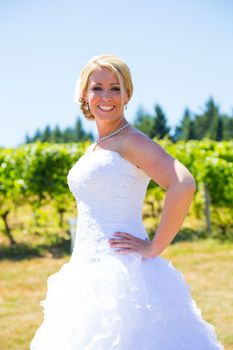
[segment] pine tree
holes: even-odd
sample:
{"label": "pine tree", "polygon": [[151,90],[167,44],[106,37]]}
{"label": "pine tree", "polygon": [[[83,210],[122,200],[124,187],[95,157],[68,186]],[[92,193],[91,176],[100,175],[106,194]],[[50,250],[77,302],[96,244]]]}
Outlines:
{"label": "pine tree", "polygon": [[204,113],[200,115],[196,115],[196,117],[194,121],[194,128],[197,139],[202,139],[203,137],[207,137],[213,140],[217,140],[217,131],[220,115],[218,106],[215,103],[212,97],[206,102]]}
{"label": "pine tree", "polygon": [[30,136],[29,137],[28,133],[26,133],[25,138],[25,143],[28,144],[32,142]]}
{"label": "pine tree", "polygon": [[160,140],[161,139],[165,136],[170,136],[169,134],[170,128],[167,124],[167,120],[166,116],[161,107],[160,107],[157,103],[154,108],[155,110],[155,114],[153,127],[152,132],[153,137],[157,136]]}
{"label": "pine tree", "polygon": [[70,127],[68,127],[64,130],[63,135],[63,142],[67,143],[72,142],[76,141],[75,140],[75,138],[74,129]]}
{"label": "pine tree", "polygon": [[37,128],[35,133],[31,140],[33,142],[38,141],[36,140],[41,140],[42,133],[41,132],[39,128]]}
{"label": "pine tree", "polygon": [[216,136],[216,140],[219,141],[221,141],[223,138],[223,120],[222,116],[219,116],[217,124]]}
{"label": "pine tree", "polygon": [[143,107],[139,107],[136,113],[136,117],[133,123],[133,126],[141,131],[151,138],[153,137],[153,127],[154,121],[152,116],[146,112],[144,111]]}
{"label": "pine tree", "polygon": [[49,142],[51,141],[52,131],[49,125],[47,125],[44,130],[44,131],[41,136],[40,140],[43,142]]}
{"label": "pine tree", "polygon": [[175,141],[182,140],[186,140],[195,139],[194,127],[194,123],[191,116],[191,113],[187,107],[184,112],[184,114],[179,126],[176,126],[174,135],[173,136],[173,140]]}
{"label": "pine tree", "polygon": [[57,143],[61,143],[63,142],[63,138],[62,131],[60,129],[59,125],[57,124],[52,132],[51,139],[52,137],[53,142]]}
{"label": "pine tree", "polygon": [[222,115],[223,127],[223,139],[226,140],[232,140],[233,138],[233,114],[232,116]]}
{"label": "pine tree", "polygon": [[75,141],[78,142],[83,141],[88,139],[87,135],[84,130],[82,126],[82,122],[80,118],[81,117],[78,117],[75,124],[74,133],[75,137]]}

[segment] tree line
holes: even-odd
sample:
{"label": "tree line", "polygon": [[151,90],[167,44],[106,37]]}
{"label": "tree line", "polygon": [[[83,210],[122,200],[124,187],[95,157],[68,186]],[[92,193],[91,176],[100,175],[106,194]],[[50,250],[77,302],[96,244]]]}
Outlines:
{"label": "tree line", "polygon": [[[207,101],[203,109],[202,113],[193,113],[190,109],[186,108],[181,119],[173,132],[171,131],[166,114],[163,109],[159,104],[155,104],[153,113],[147,113],[141,106],[137,111],[132,125],[143,132],[151,138],[155,137],[159,139],[167,138],[174,142],[182,140],[200,140],[206,137],[207,138],[215,141],[230,140],[233,138],[233,114],[231,116],[221,112],[219,107],[211,96]],[[37,129],[33,136],[26,135],[24,143],[32,143],[36,141],[55,143],[63,143],[88,141],[93,141],[95,136],[90,132],[86,132],[83,127],[81,118],[77,117],[74,127],[68,127],[63,130],[57,125],[52,129],[48,124],[44,130]]]}
{"label": "tree line", "polygon": [[93,141],[94,137],[92,133],[90,132],[86,132],[84,128],[83,129],[82,121],[80,117],[79,116],[76,120],[74,127],[68,127],[63,130],[57,125],[53,128],[52,128],[48,125],[47,124],[43,131],[38,128],[37,130],[36,130],[34,135],[30,137],[28,134],[26,134],[24,144],[33,143],[37,141],[43,142],[56,143],[67,143],[74,142]]}

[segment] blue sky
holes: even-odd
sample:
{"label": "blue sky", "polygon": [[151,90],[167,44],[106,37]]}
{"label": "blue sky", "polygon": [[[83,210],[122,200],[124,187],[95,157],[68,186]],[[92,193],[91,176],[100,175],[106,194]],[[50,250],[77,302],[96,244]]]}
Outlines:
{"label": "blue sky", "polygon": [[[37,128],[43,129],[48,124],[53,128],[57,123],[62,128],[74,125],[77,116],[81,114],[73,100],[73,94],[75,83],[84,64],[93,56],[107,53],[116,55],[125,60],[131,69],[134,85],[134,94],[125,115],[129,122],[132,122],[139,106],[144,106],[145,111],[152,112],[155,103],[159,103],[166,113],[169,125],[173,128],[181,118],[185,107],[189,107],[194,112],[201,112],[208,97],[213,96],[223,112],[232,114],[233,104],[233,3],[229,0],[182,1],[154,0],[134,1],[130,0],[106,1],[53,0],[27,1],[8,0],[0,3],[0,40],[1,44],[0,67],[0,145],[6,147],[14,147],[23,142],[26,133],[33,134]],[[83,124],[86,130],[96,131],[94,122],[83,119]]]}

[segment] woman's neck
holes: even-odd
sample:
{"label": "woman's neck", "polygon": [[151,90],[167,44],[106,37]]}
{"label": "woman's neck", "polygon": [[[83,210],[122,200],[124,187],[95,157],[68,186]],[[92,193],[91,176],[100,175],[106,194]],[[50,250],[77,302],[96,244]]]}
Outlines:
{"label": "woman's neck", "polygon": [[124,116],[119,119],[114,121],[96,121],[96,125],[98,130],[98,137],[101,138],[106,136],[115,131],[127,123],[127,121]]}

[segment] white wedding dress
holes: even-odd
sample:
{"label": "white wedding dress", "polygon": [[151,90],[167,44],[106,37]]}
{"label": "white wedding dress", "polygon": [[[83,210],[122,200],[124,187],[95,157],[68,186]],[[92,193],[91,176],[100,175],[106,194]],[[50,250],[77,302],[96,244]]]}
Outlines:
{"label": "white wedding dress", "polygon": [[48,278],[48,288],[46,298],[40,303],[43,308],[44,320],[37,330],[30,344],[30,350],[222,350],[223,346],[217,339],[214,328],[202,318],[201,313],[191,295],[182,273],[176,270],[170,261],[159,256],[154,258],[146,259],[135,253],[124,255],[116,253],[108,244],[108,239],[116,231],[128,232],[143,239],[148,238],[142,222],[142,206],[147,187],[150,180],[146,173],[125,159],[115,151],[101,149],[82,156],[70,170],[67,177],[69,187],[77,200],[78,215],[77,230],[74,248],[70,260],[62,266],[60,270]]}

